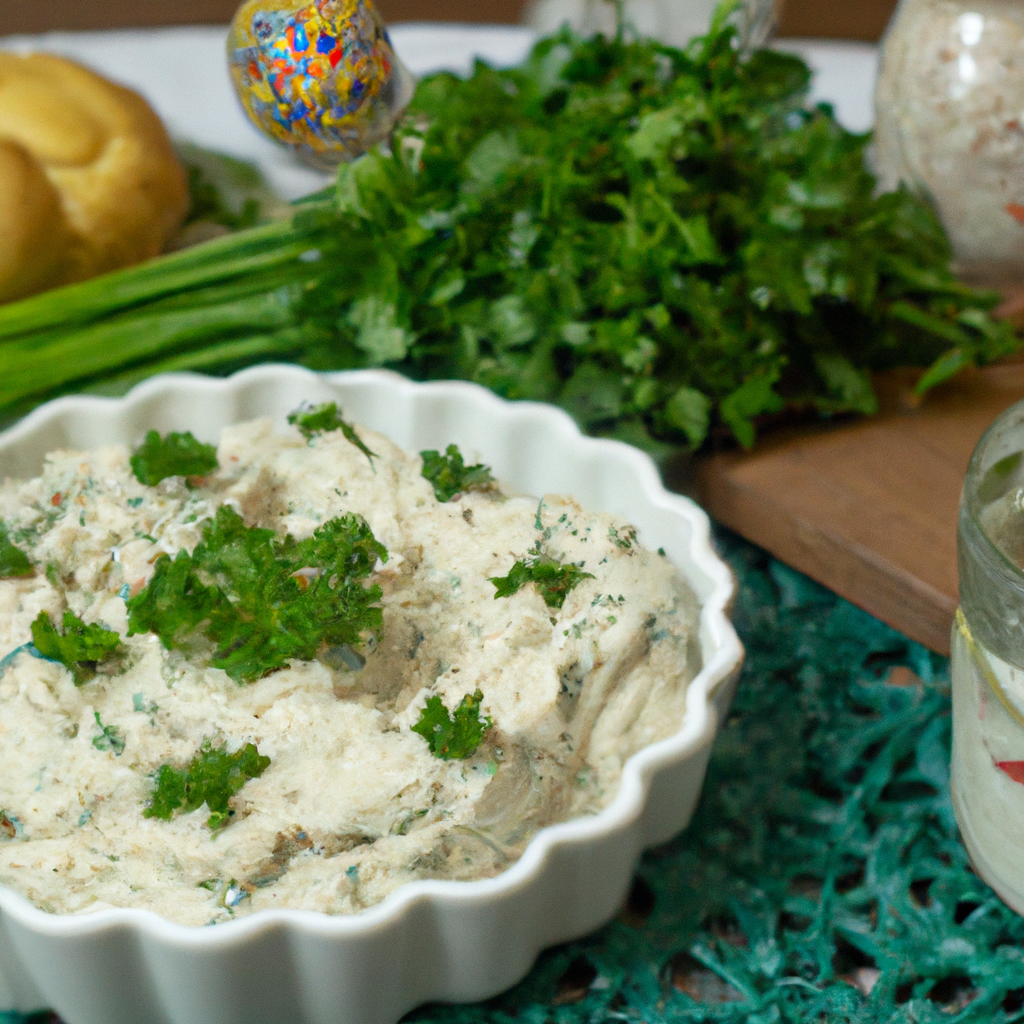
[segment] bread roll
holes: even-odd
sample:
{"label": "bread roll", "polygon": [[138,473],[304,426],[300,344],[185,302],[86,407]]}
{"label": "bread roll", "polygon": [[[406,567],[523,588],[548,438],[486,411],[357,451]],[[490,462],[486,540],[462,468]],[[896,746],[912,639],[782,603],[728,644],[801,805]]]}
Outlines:
{"label": "bread roll", "polygon": [[46,54],[20,55],[0,52],[0,301],[6,301],[136,263],[157,255],[178,229],[188,209],[187,179],[160,120],[141,97],[70,61]]}

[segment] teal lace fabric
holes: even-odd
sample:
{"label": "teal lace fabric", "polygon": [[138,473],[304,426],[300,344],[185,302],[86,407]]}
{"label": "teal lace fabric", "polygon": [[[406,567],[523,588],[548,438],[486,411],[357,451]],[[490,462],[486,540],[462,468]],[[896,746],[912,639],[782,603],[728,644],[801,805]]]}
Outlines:
{"label": "teal lace fabric", "polygon": [[[1024,1020],[1024,921],[1008,910],[972,872],[957,833],[949,796],[950,701],[947,663],[732,535],[719,534],[719,544],[740,581],[735,621],[748,653],[734,709],[716,747],[701,805],[690,828],[677,840],[644,856],[628,904],[615,922],[582,941],[546,952],[523,983],[487,1003],[468,1006],[426,1006],[408,1015],[407,1024],[864,1024],[998,1023]],[[0,1014],[0,1024],[26,1024],[28,1018]]]}

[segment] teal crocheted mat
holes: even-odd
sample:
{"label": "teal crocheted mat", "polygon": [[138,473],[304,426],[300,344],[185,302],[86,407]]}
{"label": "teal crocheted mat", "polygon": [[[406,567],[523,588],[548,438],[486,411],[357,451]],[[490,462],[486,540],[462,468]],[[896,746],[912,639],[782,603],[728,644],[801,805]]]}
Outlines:
{"label": "teal crocheted mat", "polygon": [[[628,905],[616,921],[587,939],[544,953],[525,982],[483,1005],[423,1007],[406,1017],[407,1024],[651,1024],[719,1022],[817,1024],[1004,1022],[1024,1020],[1024,921],[1005,908],[970,869],[955,826],[948,790],[950,719],[947,663],[730,534],[718,540],[741,582],[735,622],[749,652],[734,710],[717,745],[701,805],[690,829],[676,841],[644,856]],[[47,1019],[0,1015],[0,1024],[40,1024]]]}

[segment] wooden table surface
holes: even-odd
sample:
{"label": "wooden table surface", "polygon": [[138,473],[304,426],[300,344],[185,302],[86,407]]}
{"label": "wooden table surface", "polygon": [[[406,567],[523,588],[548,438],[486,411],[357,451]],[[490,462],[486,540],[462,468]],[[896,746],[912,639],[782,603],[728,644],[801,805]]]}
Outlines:
{"label": "wooden table surface", "polygon": [[887,407],[880,417],[839,425],[792,430],[763,438],[754,452],[725,452],[698,464],[696,495],[715,518],[931,649],[948,654],[951,622],[957,603],[956,524],[960,491],[970,455],[983,432],[1001,412],[1024,397],[1024,363],[1014,363],[967,372],[917,403],[906,379],[890,378],[883,400]]}

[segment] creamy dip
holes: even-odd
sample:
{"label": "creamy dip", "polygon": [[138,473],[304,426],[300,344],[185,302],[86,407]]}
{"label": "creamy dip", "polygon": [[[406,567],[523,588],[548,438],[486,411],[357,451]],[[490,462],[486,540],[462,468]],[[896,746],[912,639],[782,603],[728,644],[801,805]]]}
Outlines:
{"label": "creamy dip", "polygon": [[[421,473],[422,462],[372,431],[356,428],[372,460],[338,430],[306,438],[294,427],[262,419],[225,429],[218,447],[219,470],[198,481],[173,476],[150,488],[135,479],[126,446],[50,454],[40,477],[0,487],[0,519],[37,568],[30,578],[0,580],[0,789],[0,881],[48,912],[77,913],[109,906],[146,908],[174,921],[201,926],[270,907],[308,908],[334,914],[358,912],[414,878],[485,878],[508,867],[539,828],[599,809],[614,796],[624,762],[636,751],[679,730],[687,686],[699,665],[696,599],[668,558],[641,548],[628,524],[613,516],[588,512],[566,497],[531,498],[470,491],[442,503]],[[374,641],[289,664],[247,685],[146,633],[127,637],[126,600],[147,586],[159,555],[193,550],[206,521],[225,503],[252,525],[303,540],[325,521],[349,512],[363,516],[389,554],[368,581],[382,588],[383,625]],[[145,815],[161,765],[186,766],[205,741],[233,752],[254,743],[271,764],[233,797],[231,823],[212,831],[207,806],[163,820]],[[42,610],[58,625],[65,610],[120,633],[126,655],[80,686],[65,665],[42,659],[30,645],[32,624]],[[435,695],[450,709],[478,689],[492,725],[471,757],[442,761],[413,728]],[[533,583],[498,599],[494,582],[533,550],[591,573],[569,592],[561,608],[550,607]]]}

